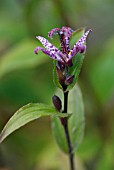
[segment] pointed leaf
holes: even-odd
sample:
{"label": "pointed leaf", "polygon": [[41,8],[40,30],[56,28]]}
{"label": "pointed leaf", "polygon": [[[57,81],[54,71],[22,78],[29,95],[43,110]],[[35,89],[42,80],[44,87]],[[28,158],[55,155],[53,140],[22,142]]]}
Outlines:
{"label": "pointed leaf", "polygon": [[77,54],[73,59],[73,66],[69,69],[69,73],[70,75],[74,75],[74,77],[73,81],[68,87],[66,91],[70,91],[74,86],[76,83],[78,79],[79,73],[80,73],[84,58],[84,55],[82,54]]}
{"label": "pointed leaf", "polygon": [[68,149],[66,140],[64,128],[60,121],[60,118],[53,116],[52,117],[52,131],[56,141],[60,148],[66,153],[68,153]]}
{"label": "pointed leaf", "polygon": [[58,88],[62,89],[62,87],[58,80],[58,77],[56,71],[56,62],[58,61],[54,60],[53,62],[54,64],[53,75],[53,79],[54,83]]}
{"label": "pointed leaf", "polygon": [[29,104],[28,104],[19,109],[10,119],[7,123],[2,131],[2,133],[0,135],[0,143],[9,135],[16,130],[28,123],[34,120],[44,116],[54,115],[64,117],[62,116],[67,116],[67,114],[58,113],[55,109],[54,107],[39,103],[31,103]]}
{"label": "pointed leaf", "polygon": [[85,31],[85,28],[81,28],[76,30],[75,30],[70,38],[70,48],[72,48],[75,43],[81,38]]}
{"label": "pointed leaf", "polygon": [[[72,114],[68,120],[68,125],[71,141],[73,149],[73,152],[77,151],[76,150],[79,146],[82,140],[84,132],[84,107],[81,92],[78,86],[76,85],[69,93],[68,108],[68,112]],[[65,134],[63,126],[60,121],[58,117],[53,117],[52,120],[52,128],[54,136],[60,148],[66,153],[68,153],[68,148],[67,146]],[[57,94],[61,99],[63,102],[63,98],[62,91],[58,90],[57,93]]]}
{"label": "pointed leaf", "polygon": [[79,87],[78,86],[74,86],[74,87],[71,91],[69,95],[69,106],[68,111],[71,111],[73,113],[69,120],[69,130],[72,144],[73,148],[73,152],[77,151],[76,150],[79,146],[82,141],[84,133],[85,122],[84,115],[84,107],[81,91]]}

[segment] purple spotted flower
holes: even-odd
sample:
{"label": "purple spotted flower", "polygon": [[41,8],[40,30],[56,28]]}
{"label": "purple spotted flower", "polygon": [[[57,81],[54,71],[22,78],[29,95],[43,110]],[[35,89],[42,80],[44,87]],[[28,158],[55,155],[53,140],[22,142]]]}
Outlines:
{"label": "purple spotted flower", "polygon": [[84,45],[84,41],[85,42],[88,35],[91,30],[91,29],[86,32],[85,33],[72,48],[71,50],[69,44],[70,37],[74,31],[69,27],[64,27],[66,26],[62,27],[62,29],[58,28],[55,28],[51,30],[48,34],[48,37],[51,38],[53,37],[51,36],[58,34],[60,38],[61,50],[60,50],[53,45],[46,39],[45,38],[40,36],[36,36],[36,37],[42,44],[45,48],[40,47],[36,47],[34,51],[35,54],[38,54],[38,50],[41,50],[42,52],[50,57],[55,60],[60,62],[61,64],[71,66],[72,60],[73,57],[78,53],[83,53],[86,49],[86,45]]}

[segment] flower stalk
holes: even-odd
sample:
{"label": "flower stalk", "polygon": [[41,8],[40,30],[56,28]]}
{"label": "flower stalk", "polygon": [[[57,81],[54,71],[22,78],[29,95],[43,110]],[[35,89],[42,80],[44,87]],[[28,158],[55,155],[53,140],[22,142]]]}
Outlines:
{"label": "flower stalk", "polygon": [[[74,170],[74,155],[72,151],[72,146],[69,133],[68,126],[68,119],[67,118],[63,118],[65,119],[64,125],[62,126],[64,126],[65,134],[68,146],[69,154],[70,168],[72,170]],[[68,91],[64,93],[64,109],[63,113],[67,113],[68,109],[68,94],[69,92]]]}

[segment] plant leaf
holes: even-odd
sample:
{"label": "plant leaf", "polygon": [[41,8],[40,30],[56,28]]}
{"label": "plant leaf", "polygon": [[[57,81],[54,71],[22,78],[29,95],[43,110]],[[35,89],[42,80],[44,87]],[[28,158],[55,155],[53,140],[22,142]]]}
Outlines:
{"label": "plant leaf", "polygon": [[70,48],[72,48],[75,43],[79,40],[84,33],[85,32],[85,28],[80,28],[76,30],[75,30],[70,38]]}
{"label": "plant leaf", "polygon": [[76,85],[71,91],[69,95],[69,106],[68,111],[71,111],[73,113],[71,117],[69,119],[69,128],[71,140],[73,148],[73,151],[74,153],[80,144],[83,138],[84,132],[85,123],[84,114],[84,106],[81,92],[80,88]]}
{"label": "plant leaf", "polygon": [[[76,85],[69,93],[68,108],[68,112],[72,114],[68,120],[68,124],[69,132],[73,149],[73,154],[79,146],[82,140],[84,132],[84,125],[85,127],[84,118],[84,107],[81,92],[78,86]],[[68,148],[67,146],[65,134],[63,126],[60,121],[58,117],[53,117],[52,120],[52,130],[55,138],[60,148],[66,153],[68,153]],[[57,94],[61,99],[63,102],[63,98],[62,91],[58,90],[57,93]]]}
{"label": "plant leaf", "polygon": [[44,116],[48,116],[53,115],[63,117],[63,116],[67,116],[69,114],[65,114],[63,115],[62,113],[58,113],[55,109],[54,107],[39,103],[31,103],[29,104],[28,104],[19,109],[9,120],[2,131],[0,135],[0,143],[9,135],[16,130],[23,126],[29,122],[33,121],[34,120]]}
{"label": "plant leaf", "polygon": [[58,117],[52,116],[52,131],[56,141],[60,148],[66,153],[68,153],[68,149],[66,140],[64,128],[60,121],[60,119]]}
{"label": "plant leaf", "polygon": [[53,63],[54,63],[53,74],[53,79],[54,83],[58,88],[62,89],[62,87],[58,80],[58,77],[56,71],[56,62],[58,61],[54,60]]}
{"label": "plant leaf", "polygon": [[81,70],[82,64],[84,59],[84,55],[82,54],[77,54],[73,59],[73,66],[69,69],[69,73],[70,75],[74,75],[74,77],[73,81],[68,87],[66,91],[70,91],[74,86],[76,83],[78,79],[79,74]]}

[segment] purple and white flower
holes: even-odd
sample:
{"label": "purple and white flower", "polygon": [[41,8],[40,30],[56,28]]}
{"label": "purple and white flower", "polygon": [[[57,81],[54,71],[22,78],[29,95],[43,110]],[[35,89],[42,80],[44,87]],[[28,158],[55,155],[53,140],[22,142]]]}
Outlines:
{"label": "purple and white flower", "polygon": [[84,41],[85,42],[88,35],[91,31],[91,29],[90,29],[86,32],[84,34],[72,48],[71,50],[69,44],[70,37],[74,31],[69,27],[64,27],[66,26],[62,27],[62,29],[58,28],[55,28],[51,30],[48,34],[49,39],[50,38],[54,37],[52,36],[58,34],[60,38],[61,50],[61,51],[52,44],[46,39],[45,38],[40,36],[36,36],[36,37],[42,44],[45,48],[40,47],[36,47],[34,51],[35,55],[36,53],[37,55],[39,50],[43,52],[43,53],[47,55],[51,58],[57,61],[58,61],[64,65],[66,65],[70,66],[70,64],[72,60],[72,59],[77,53],[81,53],[85,52],[86,48],[86,45],[84,45]]}

